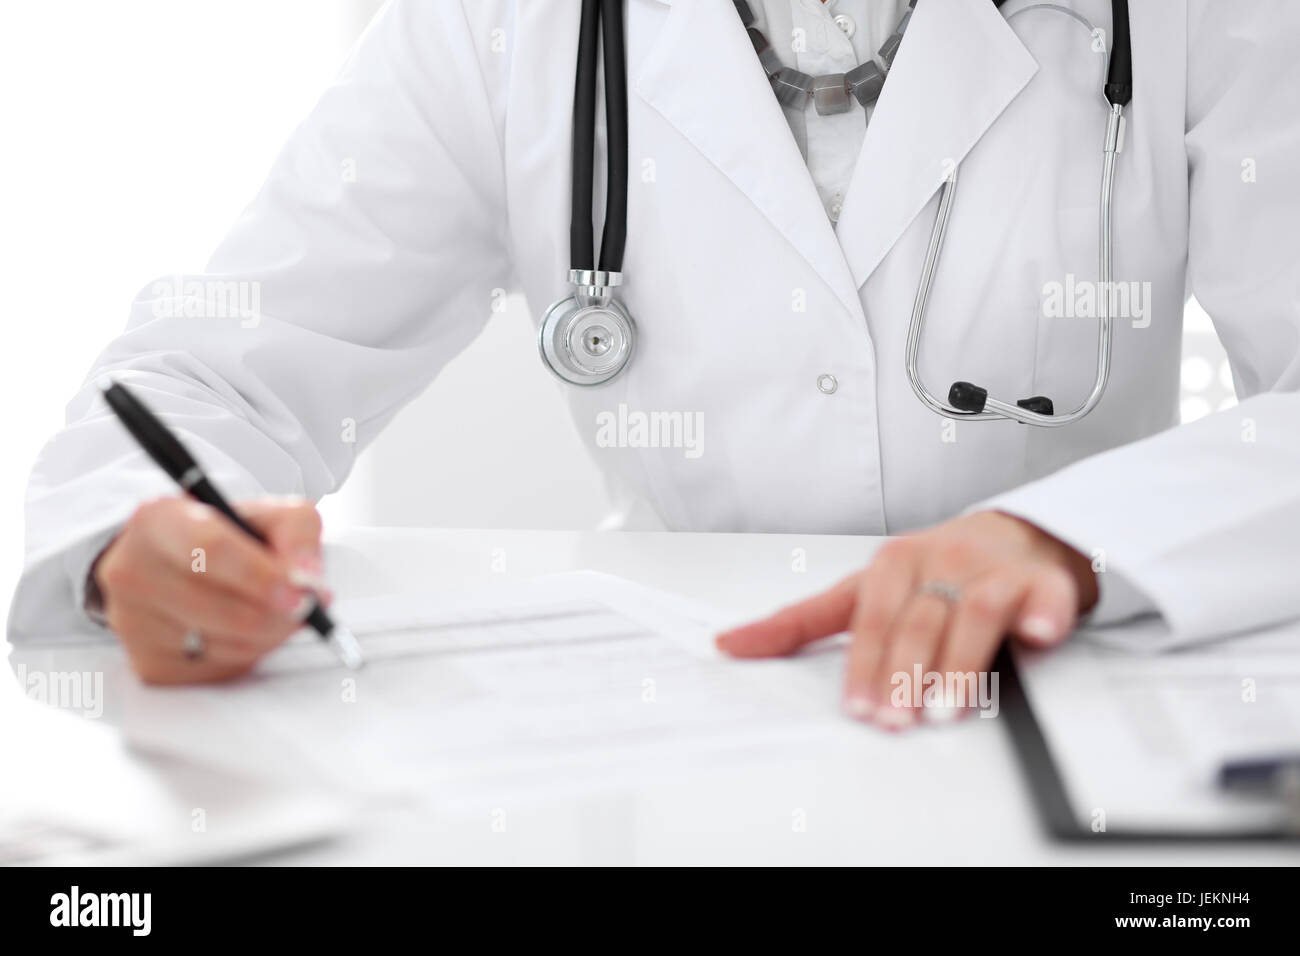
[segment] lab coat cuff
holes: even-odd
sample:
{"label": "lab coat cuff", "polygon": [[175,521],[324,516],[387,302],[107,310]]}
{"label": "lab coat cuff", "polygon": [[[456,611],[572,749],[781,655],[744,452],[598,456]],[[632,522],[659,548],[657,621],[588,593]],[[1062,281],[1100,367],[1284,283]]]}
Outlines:
{"label": "lab coat cuff", "polygon": [[62,557],[63,568],[72,585],[74,606],[81,609],[92,623],[102,628],[107,628],[107,619],[104,613],[102,595],[98,594],[91,578],[92,569],[99,557],[121,531],[123,524],[117,523],[93,535],[67,550]]}
{"label": "lab coat cuff", "polygon": [[1160,615],[1160,610],[1151,597],[1138,587],[1130,577],[1120,571],[1108,570],[1097,574],[1099,597],[1097,604],[1080,619],[1079,626],[1105,626],[1129,621],[1142,617]]}
{"label": "lab coat cuff", "polygon": [[94,561],[120,530],[125,521],[124,517],[118,520],[109,520],[83,537],[61,546],[55,551],[29,558],[17,583],[9,608],[7,638],[11,644],[79,642],[91,638],[105,638],[108,634],[103,618],[87,613],[86,598],[88,576]]}

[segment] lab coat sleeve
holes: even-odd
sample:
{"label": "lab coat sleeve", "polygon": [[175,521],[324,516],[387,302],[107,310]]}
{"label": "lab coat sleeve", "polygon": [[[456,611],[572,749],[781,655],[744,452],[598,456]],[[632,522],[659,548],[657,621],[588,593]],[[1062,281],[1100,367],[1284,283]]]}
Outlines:
{"label": "lab coat sleeve", "polygon": [[1024,517],[1097,559],[1104,604],[1109,580],[1118,572],[1164,616],[1176,640],[1189,642],[1300,616],[1300,355],[1300,56],[1300,3],[1203,0],[1188,5],[1186,144],[1189,167],[1189,288],[1211,316],[1229,357],[1240,404],[1186,425],[1084,461],[984,504]]}
{"label": "lab coat sleeve", "polygon": [[164,278],[148,286],[133,303],[126,329],[101,354],[67,412],[67,425],[42,450],[29,483],[24,571],[11,606],[9,634],[13,640],[83,631],[82,588],[93,559],[142,499],[175,491],[106,410],[94,383],[106,374],[127,383],[176,431],[231,498],[283,492],[316,499],[340,486],[360,449],[480,331],[509,276],[499,105],[504,56],[490,52],[491,24],[471,22],[491,12],[456,3],[393,2],[380,13],[312,112],[292,134],[259,193],[220,245],[203,274]]}

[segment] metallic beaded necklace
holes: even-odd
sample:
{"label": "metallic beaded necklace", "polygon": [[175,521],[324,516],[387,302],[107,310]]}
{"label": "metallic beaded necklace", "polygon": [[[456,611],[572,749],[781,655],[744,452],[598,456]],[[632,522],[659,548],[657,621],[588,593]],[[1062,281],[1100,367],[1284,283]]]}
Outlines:
{"label": "metallic beaded necklace", "polygon": [[884,65],[884,71],[871,59],[846,73],[837,73],[814,77],[796,69],[784,66],[765,35],[753,26],[755,18],[747,0],[732,0],[778,99],[785,106],[802,109],[812,100],[818,113],[825,116],[842,113],[850,110],[852,95],[865,109],[879,98],[888,71],[899,48],[916,0],[910,0],[909,7],[892,34],[877,52]]}

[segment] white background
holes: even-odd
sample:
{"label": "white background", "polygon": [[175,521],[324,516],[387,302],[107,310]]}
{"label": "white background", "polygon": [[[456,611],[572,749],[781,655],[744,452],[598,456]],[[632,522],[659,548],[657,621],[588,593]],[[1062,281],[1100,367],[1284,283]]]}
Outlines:
{"label": "white background", "polygon": [[[0,367],[5,438],[0,477],[0,608],[4,607],[21,566],[22,495],[28,471],[41,444],[62,423],[63,405],[77,389],[97,352],[123,325],[130,300],[155,277],[201,270],[211,250],[255,192],[279,147],[319,94],[376,7],[376,0],[44,0],[5,4],[0,15],[0,83],[4,144],[0,154],[0,269],[7,334]],[[517,299],[362,458],[351,482],[322,506],[328,524],[403,524],[472,527],[592,527],[604,513],[606,501],[598,475],[578,442],[558,388],[536,360],[530,323]],[[1196,417],[1232,399],[1223,357],[1203,312],[1190,308],[1184,380],[1184,417]],[[509,374],[484,375],[490,361]],[[510,381],[510,390],[480,384]]]}

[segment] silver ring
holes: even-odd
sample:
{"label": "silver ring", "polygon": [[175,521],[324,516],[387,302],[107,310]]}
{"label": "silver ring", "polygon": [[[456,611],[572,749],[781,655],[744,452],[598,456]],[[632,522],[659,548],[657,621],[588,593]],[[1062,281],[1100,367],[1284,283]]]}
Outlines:
{"label": "silver ring", "polygon": [[961,591],[958,586],[943,580],[933,579],[922,584],[918,590],[918,595],[925,595],[937,597],[949,604],[955,604],[960,600]]}
{"label": "silver ring", "polygon": [[201,635],[194,631],[189,631],[184,635],[183,642],[183,653],[185,658],[192,661],[200,659],[204,656],[205,648],[205,643]]}

